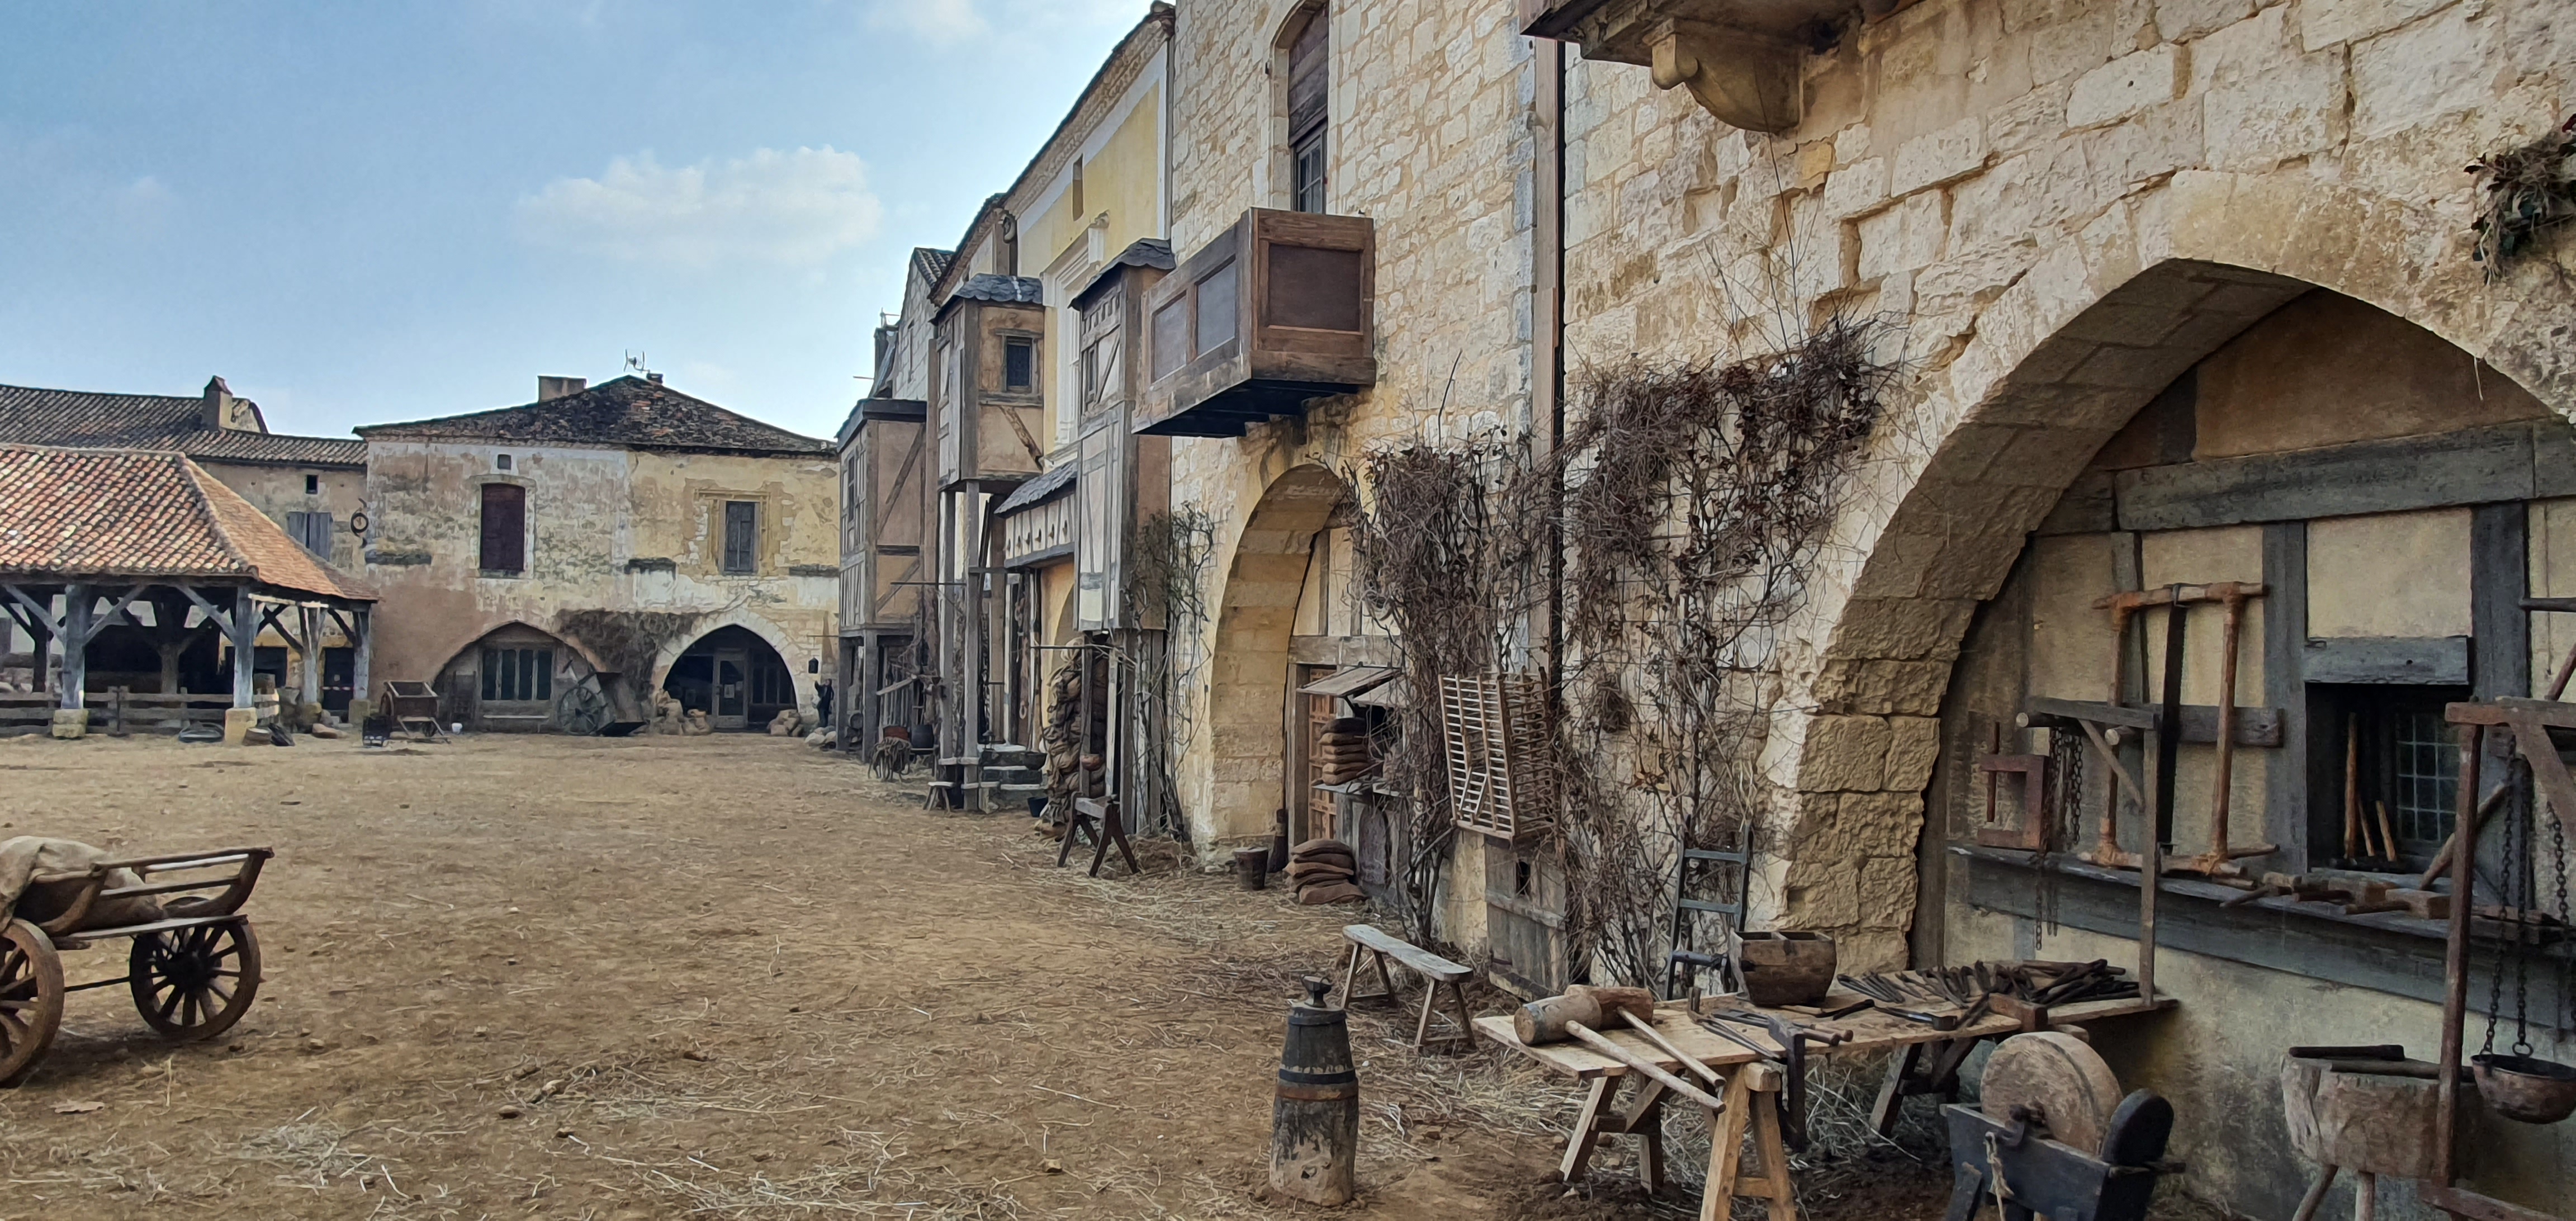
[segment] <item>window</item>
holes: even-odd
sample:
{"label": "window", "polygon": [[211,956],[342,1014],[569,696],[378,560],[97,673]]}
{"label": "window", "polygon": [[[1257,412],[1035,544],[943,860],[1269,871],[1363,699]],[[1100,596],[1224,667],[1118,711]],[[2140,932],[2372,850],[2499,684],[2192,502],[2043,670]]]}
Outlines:
{"label": "window", "polygon": [[1005,390],[1025,392],[1034,388],[1034,340],[1023,338],[1012,338],[1005,341],[1004,356],[1004,386]]}
{"label": "window", "polygon": [[331,554],[333,525],[332,514],[291,511],[286,514],[287,533],[309,552],[327,560]]}
{"label": "window", "polygon": [[1319,214],[1327,210],[1327,147],[1329,80],[1329,49],[1328,8],[1320,5],[1291,42],[1289,51],[1288,98],[1291,210]]}
{"label": "window", "polygon": [[479,569],[490,575],[517,575],[525,569],[525,489],[514,484],[485,484],[482,489]]}
{"label": "window", "polygon": [[495,469],[499,471],[509,471],[513,469],[513,461],[510,454],[500,454],[495,456]]}
{"label": "window", "polygon": [[758,521],[758,503],[751,501],[729,501],[724,503],[724,546],[721,571],[733,574],[748,574],[757,571]]}
{"label": "window", "polygon": [[2310,684],[2312,856],[2342,862],[2398,860],[2411,870],[2427,864],[2454,824],[2458,791],[2458,740],[2444,716],[2444,704],[2472,698],[2465,687],[2418,685]]}
{"label": "window", "polygon": [[761,655],[754,658],[750,678],[750,703],[756,705],[790,707],[797,705],[793,676],[783,661],[772,655]]}
{"label": "window", "polygon": [[487,647],[482,652],[481,697],[484,702],[544,702],[553,700],[553,653],[550,647]]}
{"label": "window", "polygon": [[304,476],[304,490],[307,495],[317,495],[320,491],[318,475],[308,474]]}

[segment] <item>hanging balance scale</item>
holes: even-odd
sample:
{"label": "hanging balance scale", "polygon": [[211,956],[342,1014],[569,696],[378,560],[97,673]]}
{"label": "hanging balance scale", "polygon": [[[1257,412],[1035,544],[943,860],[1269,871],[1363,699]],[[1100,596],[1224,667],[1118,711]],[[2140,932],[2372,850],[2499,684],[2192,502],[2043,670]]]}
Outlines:
{"label": "hanging balance scale", "polygon": [[[2529,979],[2534,959],[2544,957],[2546,941],[2561,939],[2567,926],[2562,920],[2547,928],[2541,923],[2538,838],[2528,824],[2539,812],[2540,803],[2530,803],[2529,813],[2510,805],[2503,813],[2501,902],[2509,925],[2492,974],[2484,1042],[2470,1062],[2478,1090],[2495,1113],[2523,1123],[2552,1124],[2576,1114],[2576,1068],[2535,1056],[2530,1038]],[[2566,831],[2557,811],[2550,811],[2550,853],[2557,912],[2569,912]],[[2505,1005],[2504,986],[2507,973],[2514,977],[2514,1040],[2508,1053],[2496,1053],[2495,1042]],[[2576,1026],[2576,973],[2562,964],[2560,1031]]]}

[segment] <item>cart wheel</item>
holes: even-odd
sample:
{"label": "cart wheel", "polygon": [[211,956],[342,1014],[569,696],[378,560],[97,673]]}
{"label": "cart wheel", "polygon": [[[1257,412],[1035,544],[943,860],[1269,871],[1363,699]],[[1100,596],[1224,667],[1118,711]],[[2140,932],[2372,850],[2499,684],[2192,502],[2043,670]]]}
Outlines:
{"label": "cart wheel", "polygon": [[48,935],[25,920],[11,920],[0,931],[0,1087],[16,1086],[47,1052],[59,1026],[64,1000],[64,984],[59,957]]}
{"label": "cart wheel", "polygon": [[233,1026],[251,1005],[260,980],[260,961],[256,940],[246,919],[134,937],[129,962],[129,987],[141,1017],[163,1036],[183,1041],[215,1038]]}

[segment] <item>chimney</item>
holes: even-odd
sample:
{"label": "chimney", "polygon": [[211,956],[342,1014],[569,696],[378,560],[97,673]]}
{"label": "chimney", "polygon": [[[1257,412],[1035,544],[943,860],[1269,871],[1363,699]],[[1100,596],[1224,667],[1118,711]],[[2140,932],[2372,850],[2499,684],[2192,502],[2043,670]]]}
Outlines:
{"label": "chimney", "polygon": [[203,429],[220,430],[231,426],[233,397],[224,379],[218,375],[210,378],[203,391],[200,424]]}
{"label": "chimney", "polygon": [[538,402],[545,402],[583,392],[587,387],[586,378],[539,375],[538,380]]}
{"label": "chimney", "polygon": [[874,352],[871,367],[872,373],[880,384],[872,385],[871,392],[880,395],[887,395],[891,393],[890,389],[881,384],[888,374],[887,359],[895,338],[897,327],[881,323],[874,331]]}

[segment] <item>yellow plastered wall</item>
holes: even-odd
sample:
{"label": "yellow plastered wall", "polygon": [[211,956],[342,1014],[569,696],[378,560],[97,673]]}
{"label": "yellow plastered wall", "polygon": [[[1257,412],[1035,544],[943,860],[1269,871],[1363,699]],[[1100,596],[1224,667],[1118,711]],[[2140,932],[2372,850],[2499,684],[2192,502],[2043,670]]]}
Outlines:
{"label": "yellow plastered wall", "polygon": [[2308,527],[2308,635],[2318,638],[2471,636],[2471,510],[2457,508],[2313,520]]}

